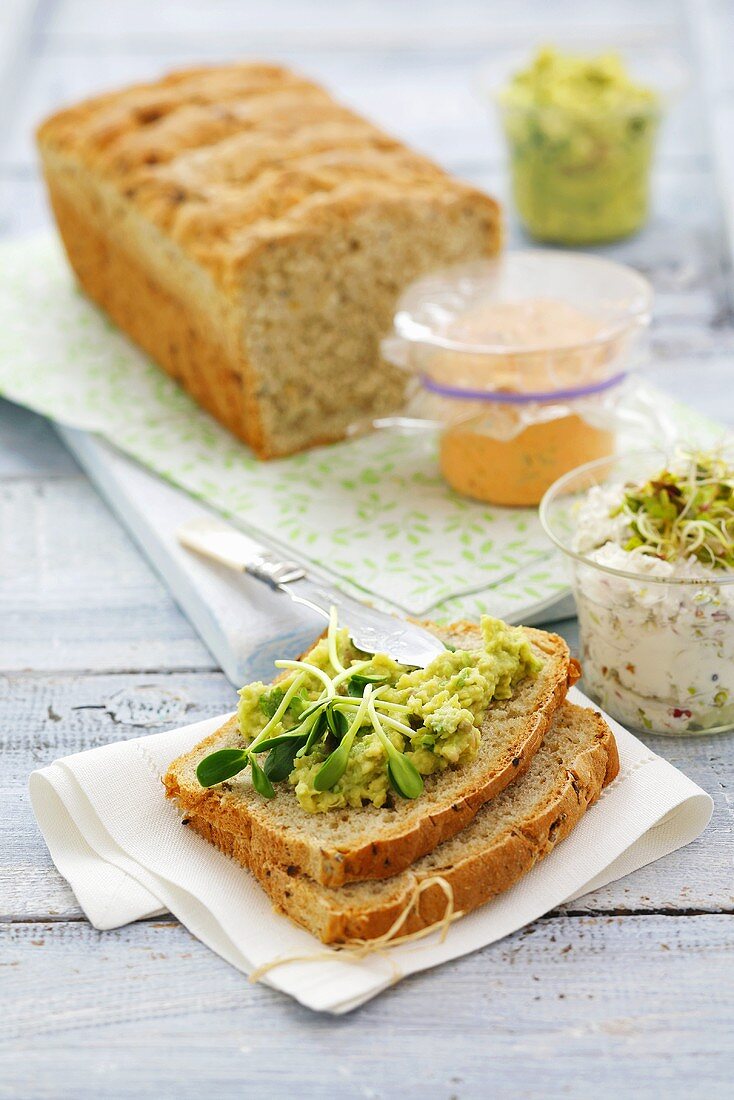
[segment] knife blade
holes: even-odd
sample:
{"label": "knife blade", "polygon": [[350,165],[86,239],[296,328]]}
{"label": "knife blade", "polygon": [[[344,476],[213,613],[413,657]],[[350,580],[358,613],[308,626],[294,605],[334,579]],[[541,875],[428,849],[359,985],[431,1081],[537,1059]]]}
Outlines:
{"label": "knife blade", "polygon": [[367,653],[385,652],[399,663],[423,668],[435,657],[446,650],[444,643],[428,629],[369,606],[310,576],[302,563],[282,556],[262,545],[235,527],[213,517],[204,517],[186,523],[177,530],[178,540],[184,547],[236,571],[248,574],[328,620],[331,606],[335,606],[356,647]]}

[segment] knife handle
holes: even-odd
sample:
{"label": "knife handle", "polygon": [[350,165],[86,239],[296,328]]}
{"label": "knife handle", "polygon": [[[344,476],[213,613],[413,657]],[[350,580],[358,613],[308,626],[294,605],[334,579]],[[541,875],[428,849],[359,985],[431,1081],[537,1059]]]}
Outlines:
{"label": "knife handle", "polygon": [[282,558],[235,528],[214,518],[203,517],[188,522],[177,529],[177,538],[182,545],[231,569],[249,574],[274,588],[306,577],[306,570],[296,562]]}

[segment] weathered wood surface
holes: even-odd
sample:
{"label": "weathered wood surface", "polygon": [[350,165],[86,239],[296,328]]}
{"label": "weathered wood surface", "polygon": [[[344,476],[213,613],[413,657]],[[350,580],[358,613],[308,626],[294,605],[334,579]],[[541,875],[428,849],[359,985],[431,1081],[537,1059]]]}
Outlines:
{"label": "weathered wood surface", "polygon": [[[591,895],[496,946],[407,981],[346,1019],[319,1018],[264,987],[252,987],[172,921],[147,922],[99,935],[86,924],[68,887],[54,870],[33,821],[26,793],[27,772],[66,753],[230,709],[234,693],[168,594],[43,421],[0,402],[0,998],[6,1010],[0,1023],[0,1097],[198,1096],[208,1088],[220,1095],[471,1096],[729,1096],[734,1073],[732,988],[734,984],[733,739],[655,740],[652,745],[715,796],[715,818],[705,836],[685,850]],[[385,0],[286,0],[270,6],[237,0],[152,5],[144,0],[102,6],[89,0],[40,0],[26,40],[17,46],[9,107],[0,129],[0,234],[19,234],[49,224],[29,133],[37,120],[64,101],[184,63],[236,55],[281,58],[330,83],[342,97],[468,178],[505,195],[500,145],[469,84],[480,61],[498,47],[560,37],[566,29],[689,46],[679,4],[662,1],[547,5],[531,0],[488,6],[481,0],[416,5]],[[692,94],[675,113],[665,133],[658,164],[655,215],[642,235],[608,251],[646,271],[657,289],[654,379],[703,412],[734,424],[730,377],[734,337],[731,288],[700,101]],[[561,628],[575,642],[574,622]]]}
{"label": "weathered wood surface", "polygon": [[0,550],[4,566],[0,579],[4,626],[0,640],[0,669],[115,669],[212,667],[212,659],[181,615],[175,615],[173,602],[143,559],[133,549],[129,538],[101,503],[85,478],[77,474],[50,477],[18,476],[0,481]]}
{"label": "weathered wood surface", "polygon": [[1,1026],[8,1036],[8,1051],[0,1061],[0,1095],[26,1097],[31,1080],[33,1097],[160,1097],[162,1080],[180,1083],[164,1095],[196,1097],[204,1080],[217,1096],[260,1095],[323,1097],[507,1098],[684,1096],[720,1100],[731,1095],[732,1002],[721,974],[734,949],[734,922],[731,917],[708,915],[677,919],[658,917],[547,918],[494,946],[442,967],[439,973],[408,979],[356,1013],[337,1019],[316,1016],[272,990],[252,986],[175,924],[157,921],[100,935],[86,925],[22,924],[0,930],[12,1010]]}

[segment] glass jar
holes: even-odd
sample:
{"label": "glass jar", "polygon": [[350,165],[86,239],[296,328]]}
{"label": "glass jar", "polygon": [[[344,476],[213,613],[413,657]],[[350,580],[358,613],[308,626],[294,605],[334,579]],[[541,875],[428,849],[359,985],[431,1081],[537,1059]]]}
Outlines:
{"label": "glass jar", "polygon": [[[625,51],[622,57],[615,52],[563,53],[541,50],[529,71],[526,56],[486,70],[482,86],[494,103],[508,149],[513,199],[521,221],[529,234],[540,241],[565,245],[588,245],[608,242],[634,234],[648,217],[652,165],[660,123],[671,98],[684,82],[684,67],[671,55]],[[514,94],[518,74],[536,72],[546,59],[551,67],[556,60],[560,62],[559,84],[535,99],[529,88],[520,95]],[[612,94],[615,76],[621,86],[618,95]],[[563,64],[573,66],[570,78]]]}
{"label": "glass jar", "polygon": [[516,401],[484,396],[472,399],[441,389],[444,400],[453,403],[453,421],[445,426],[440,436],[439,455],[441,472],[449,485],[458,492],[475,499],[506,506],[533,506],[538,504],[547,488],[561,475],[579,463],[614,453],[618,430],[635,417],[634,400],[623,375],[603,383],[558,394],[518,395]]}
{"label": "glass jar", "polygon": [[627,377],[645,359],[642,337],[650,319],[652,293],[647,281],[627,267],[598,258],[559,252],[509,252],[494,260],[464,264],[431,274],[410,285],[399,302],[392,335],[382,342],[384,356],[414,376],[402,417],[383,420],[380,424],[434,425],[440,428],[440,465],[446,481],[459,493],[495,504],[515,506],[537,505],[548,486],[561,474],[585,462],[613,452],[619,427],[631,420],[649,435],[649,409],[641,413]]}
{"label": "glass jar", "polygon": [[644,481],[666,465],[666,456],[658,450],[594,462],[563,476],[548,490],[541,504],[540,518],[546,532],[568,559],[579,620],[584,687],[587,693],[615,718],[634,731],[673,735],[722,732],[734,729],[734,573],[710,568],[705,576],[693,576],[684,563],[664,576],[654,573],[665,564],[651,557],[650,572],[613,567],[573,548],[578,511],[593,486],[622,486],[626,483]]}
{"label": "glass jar", "polygon": [[648,219],[651,169],[661,113],[657,106],[625,113],[601,113],[583,117],[551,107],[517,108],[506,104],[500,107],[503,129],[508,146],[513,200],[526,232],[539,241],[567,245],[590,245],[610,242],[635,234]]}

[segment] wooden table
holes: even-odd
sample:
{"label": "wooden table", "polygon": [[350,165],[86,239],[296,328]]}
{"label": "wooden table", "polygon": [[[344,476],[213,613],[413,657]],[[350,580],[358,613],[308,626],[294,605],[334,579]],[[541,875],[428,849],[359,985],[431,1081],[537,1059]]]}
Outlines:
{"label": "wooden table", "polygon": [[[0,404],[0,683],[1,733],[0,979],[2,986],[0,1097],[362,1096],[376,1097],[731,1096],[734,1065],[734,924],[731,787],[734,740],[729,736],[649,741],[715,797],[715,817],[706,835],[689,848],[548,916],[500,944],[409,980],[344,1019],[317,1016],[265,987],[251,985],[171,920],[154,920],[104,934],[92,930],[51,863],[30,811],[26,784],[29,770],[72,752],[230,709],[235,693],[156,577],[44,421],[8,404]],[[249,54],[292,61],[458,172],[503,195],[506,189],[500,148],[468,86],[480,60],[498,49],[553,38],[574,23],[669,43],[688,53],[693,37],[680,7],[663,0],[554,4],[552,23],[542,0],[490,5],[480,0],[415,5],[387,0],[246,2],[154,4],[140,0],[114,4],[69,0],[39,3],[32,21],[17,3],[18,45],[7,49],[1,89],[13,105],[0,156],[0,229],[12,235],[48,225],[29,135],[33,123],[63,100],[194,60]],[[653,339],[657,379],[703,412],[734,422],[731,375],[734,329],[725,251],[701,99],[691,93],[675,112],[662,142],[655,214],[642,236],[607,251],[635,264],[652,278],[658,294]],[[726,5],[713,2],[707,13],[725,29]],[[575,622],[561,628],[575,642]]]}

